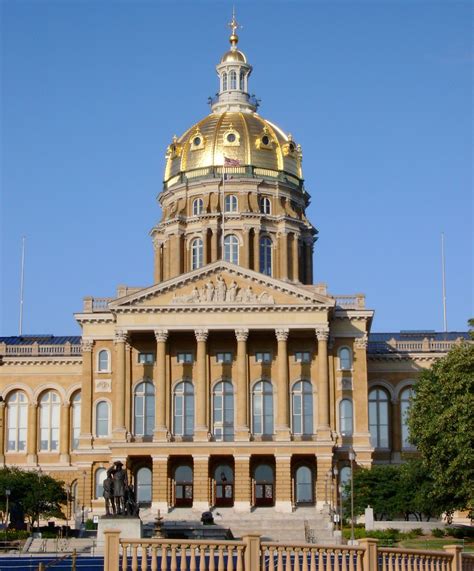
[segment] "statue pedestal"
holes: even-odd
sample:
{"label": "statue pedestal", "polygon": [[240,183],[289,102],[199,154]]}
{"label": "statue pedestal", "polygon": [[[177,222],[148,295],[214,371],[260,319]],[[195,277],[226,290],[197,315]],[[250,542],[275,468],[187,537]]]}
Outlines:
{"label": "statue pedestal", "polygon": [[97,534],[97,544],[103,544],[104,540],[104,531],[107,530],[120,531],[120,537],[128,539],[140,539],[142,536],[142,520],[138,517],[116,516],[103,516],[99,518]]}

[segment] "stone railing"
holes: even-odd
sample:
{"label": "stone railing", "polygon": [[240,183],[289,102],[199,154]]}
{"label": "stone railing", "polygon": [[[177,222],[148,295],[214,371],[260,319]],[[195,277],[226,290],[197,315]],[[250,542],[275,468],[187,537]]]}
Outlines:
{"label": "stone railing", "polygon": [[356,294],[354,295],[335,295],[334,297],[336,301],[336,305],[344,309],[365,309],[365,294]]}
{"label": "stone railing", "polygon": [[112,297],[85,297],[83,301],[83,310],[85,313],[102,312],[108,310],[108,303],[115,299]]}
{"label": "stone railing", "polygon": [[474,555],[461,553],[462,547],[457,545],[445,546],[443,550],[435,551],[378,548],[378,540],[367,538],[359,540],[359,546],[342,545],[334,546],[325,546],[303,543],[288,544],[272,542],[262,542],[259,535],[251,534],[243,537],[241,541],[148,539],[120,539],[120,531],[105,531],[104,571],[119,569],[126,571],[148,570],[155,571],[171,570],[190,571],[206,570],[215,571],[314,571],[318,570],[337,571],[473,571]]}
{"label": "stone railing", "polygon": [[0,355],[7,357],[19,357],[26,356],[39,357],[46,356],[50,357],[59,356],[80,356],[82,353],[81,344],[72,344],[69,342],[62,344],[40,344],[35,342],[28,345],[8,345],[5,343],[0,343]]}
{"label": "stone railing", "polygon": [[425,337],[426,338],[415,340],[397,340],[393,338],[385,342],[381,341],[369,341],[369,353],[386,352],[449,352],[454,346],[458,345],[464,341],[464,339],[460,337],[455,340],[438,340]]}

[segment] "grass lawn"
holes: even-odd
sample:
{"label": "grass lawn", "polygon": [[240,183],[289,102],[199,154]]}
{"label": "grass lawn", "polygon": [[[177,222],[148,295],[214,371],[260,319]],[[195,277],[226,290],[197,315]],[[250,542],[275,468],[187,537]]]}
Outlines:
{"label": "grass lawn", "polygon": [[465,541],[447,537],[445,538],[437,538],[427,535],[425,536],[420,536],[414,539],[405,539],[399,542],[397,546],[401,548],[412,549],[437,550],[442,549],[446,545],[459,545],[464,546],[464,550],[467,552],[474,552],[474,540],[465,540]]}

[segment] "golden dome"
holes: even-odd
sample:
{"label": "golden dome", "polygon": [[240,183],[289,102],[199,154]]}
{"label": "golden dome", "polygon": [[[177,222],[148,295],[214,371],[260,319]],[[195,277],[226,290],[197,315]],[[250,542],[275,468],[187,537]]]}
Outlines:
{"label": "golden dome", "polygon": [[164,182],[171,186],[178,182],[180,173],[185,172],[189,178],[196,176],[207,176],[203,169],[224,165],[224,157],[239,161],[240,166],[251,166],[257,169],[265,169],[265,172],[255,173],[262,176],[278,176],[282,171],[301,180],[301,148],[292,140],[291,136],[284,133],[280,128],[253,112],[225,112],[221,113],[212,113],[186,131],[181,137],[174,139],[168,148]]}
{"label": "golden dome", "polygon": [[239,50],[230,50],[227,52],[222,56],[221,63],[238,62],[247,63],[247,60],[245,55]]}

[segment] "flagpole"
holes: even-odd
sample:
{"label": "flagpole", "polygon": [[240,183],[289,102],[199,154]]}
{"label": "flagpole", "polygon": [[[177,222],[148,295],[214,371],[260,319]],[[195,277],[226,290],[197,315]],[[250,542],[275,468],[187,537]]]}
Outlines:
{"label": "flagpole", "polygon": [[224,241],[225,237],[224,232],[225,218],[224,214],[225,210],[225,158],[222,170],[222,196],[221,209],[222,213],[221,236],[221,259],[223,260],[225,259],[224,252]]}
{"label": "flagpole", "polygon": [[441,234],[441,251],[442,273],[442,287],[443,309],[444,332],[447,332],[447,319],[446,296],[446,287],[445,264],[445,258],[444,235],[444,231]]}
{"label": "flagpole", "polygon": [[19,325],[19,336],[23,335],[22,334],[23,316],[24,291],[24,273],[25,251],[25,235],[22,238],[22,247],[21,264],[20,287],[20,302]]}

